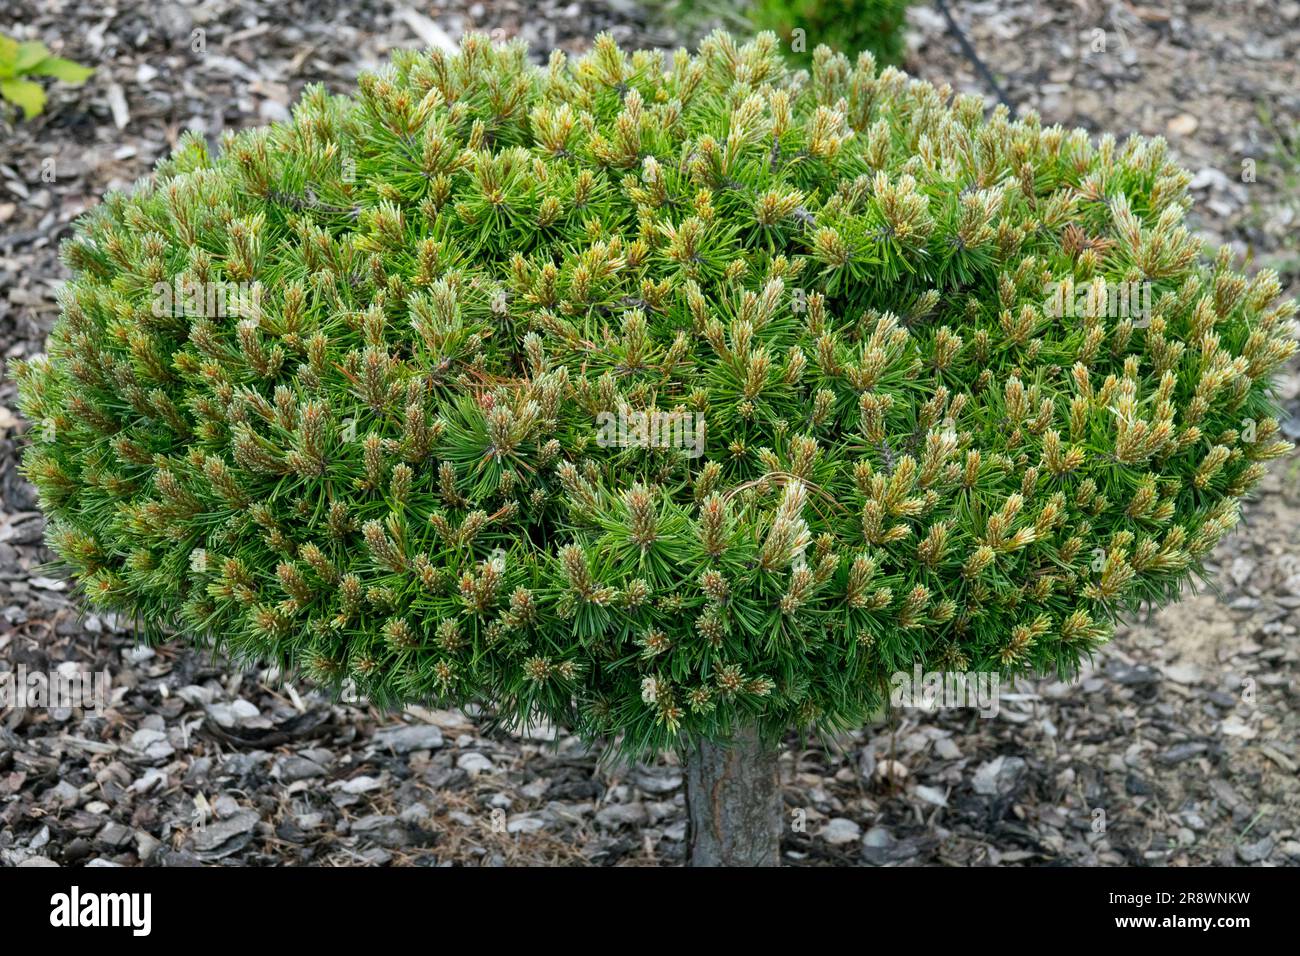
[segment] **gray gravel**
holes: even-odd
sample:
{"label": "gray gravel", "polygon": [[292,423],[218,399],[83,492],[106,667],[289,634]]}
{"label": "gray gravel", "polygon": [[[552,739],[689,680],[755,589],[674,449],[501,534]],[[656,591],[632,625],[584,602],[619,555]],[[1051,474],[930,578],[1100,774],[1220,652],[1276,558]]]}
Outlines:
{"label": "gray gravel", "polygon": [[[33,493],[15,469],[22,431],[9,383],[0,385],[0,665],[50,671],[61,663],[110,672],[113,696],[102,716],[74,710],[0,710],[0,865],[661,865],[681,862],[685,832],[681,771],[671,757],[632,767],[597,763],[600,755],[559,727],[504,734],[472,714],[411,708],[398,716],[331,700],[268,669],[236,670],[227,661],[177,645],[136,649],[127,621],[87,611],[48,568]],[[813,745],[790,740],[781,762],[788,820],[784,859],[795,865],[1300,865],[1296,679],[1300,666],[1300,456],[1276,463],[1238,530],[1213,555],[1214,588],[1127,626],[1075,683],[1040,680],[1005,689],[998,717],[984,720],[967,711],[901,711],[880,724]],[[106,6],[75,0],[10,0],[14,21],[62,53],[101,69],[83,89],[54,89],[45,116],[0,131],[0,353],[9,358],[37,353],[57,312],[58,242],[101,193],[143,176],[186,126],[217,132],[278,118],[308,81],[343,90],[394,47],[417,44],[413,21],[391,2],[221,0]],[[1297,294],[1296,205],[1257,107],[1300,116],[1300,4],[1067,5],[988,1],[952,5],[1017,104],[1039,107],[1048,122],[1164,135],[1196,175],[1197,228],[1279,269]],[[412,5],[451,38],[470,26],[530,38],[539,57],[553,44],[575,51],[598,29],[610,26],[624,43],[659,44],[671,39],[632,3],[445,3]],[[932,10],[912,11],[911,69],[964,90],[980,86]],[[1292,364],[1278,397],[1293,412],[1300,406],[1300,375]],[[1111,37],[1107,55],[1084,54],[1086,39],[1099,24]],[[1240,182],[1241,159],[1258,159],[1258,181]],[[192,30],[204,30],[206,53],[191,50]],[[42,180],[42,161],[53,156],[57,179]]]}

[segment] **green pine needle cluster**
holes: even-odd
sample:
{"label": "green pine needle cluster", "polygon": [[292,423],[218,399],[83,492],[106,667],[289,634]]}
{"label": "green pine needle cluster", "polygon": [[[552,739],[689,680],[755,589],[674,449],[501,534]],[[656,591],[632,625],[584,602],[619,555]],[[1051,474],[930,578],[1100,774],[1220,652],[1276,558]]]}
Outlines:
{"label": "green pine needle cluster", "polygon": [[[860,723],[882,703],[892,673],[913,668],[1072,673],[1126,608],[1170,600],[1237,518],[1237,501],[1284,451],[1269,394],[1271,373],[1295,350],[1295,302],[1280,303],[1277,276],[1234,273],[1226,250],[1209,263],[1183,224],[1188,178],[1157,139],[1114,141],[985,110],[980,100],[820,48],[810,73],[789,71],[770,32],[744,44],[717,32],[693,55],[622,51],[605,35],[584,58],[531,66],[522,47],[469,36],[457,56],[402,51],[350,99],[309,89],[288,123],[228,135],[218,156],[189,136],[147,182],[104,197],[64,249],[72,274],[47,356],[18,366],[22,409],[33,425],[25,466],[51,519],[48,539],[95,604],[132,614],[152,638],[181,633],[247,660],[273,660],[335,688],[351,684],[378,704],[483,702],[511,721],[544,717],[635,752],[726,735],[742,720],[773,736],[792,726],[828,730]],[[1150,286],[1149,316],[1057,315],[1044,291],[1100,293],[1116,282]],[[700,443],[605,439],[604,424],[645,414],[703,424]],[[185,287],[222,294],[162,297],[158,291]]]}

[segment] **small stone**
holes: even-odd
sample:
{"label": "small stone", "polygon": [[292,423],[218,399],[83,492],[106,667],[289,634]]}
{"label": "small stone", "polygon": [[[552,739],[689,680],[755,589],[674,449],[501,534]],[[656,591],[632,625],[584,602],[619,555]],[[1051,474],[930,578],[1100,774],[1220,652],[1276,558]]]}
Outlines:
{"label": "small stone", "polygon": [[177,690],[175,695],[190,705],[208,705],[214,702],[216,695],[216,690],[210,687],[195,685],[188,685]]}
{"label": "small stone", "polygon": [[861,827],[854,821],[847,818],[838,817],[829,820],[818,834],[820,838],[833,845],[840,845],[854,842],[859,840],[861,836]]}
{"label": "small stone", "polygon": [[147,794],[156,788],[165,786],[168,776],[165,770],[157,768],[150,768],[139,778],[130,785],[130,791],[137,794]]}
{"label": "small stone", "polygon": [[1260,752],[1274,762],[1282,769],[1290,774],[1295,774],[1300,767],[1294,760],[1271,745],[1264,744],[1259,747]]}
{"label": "small stone", "polygon": [[944,791],[938,788],[922,785],[918,785],[913,789],[918,797],[930,804],[941,807],[947,806],[947,796]]}
{"label": "small stone", "polygon": [[1238,845],[1236,849],[1237,855],[1244,863],[1255,863],[1265,860],[1271,853],[1275,845],[1275,840],[1271,837],[1265,837],[1253,843]]}
{"label": "small stone", "polygon": [[220,819],[225,819],[233,816],[241,810],[240,806],[237,800],[229,794],[223,793],[217,795],[212,801],[212,806],[215,816]]}
{"label": "small stone", "polygon": [[872,865],[881,866],[893,861],[898,850],[899,844],[888,830],[882,827],[873,827],[866,832],[862,839],[862,854],[865,861]]}
{"label": "small stone", "polygon": [[957,760],[962,758],[962,752],[955,742],[951,738],[945,737],[937,739],[934,743],[934,750],[936,755],[942,759],[949,760]]}
{"label": "small stone", "polygon": [[418,724],[382,728],[374,733],[373,740],[376,746],[392,750],[397,753],[404,754],[419,750],[433,750],[443,746],[443,735],[439,728],[431,724]]}
{"label": "small stone", "polygon": [[624,826],[639,826],[645,824],[647,817],[647,811],[644,803],[630,803],[628,804],[610,804],[600,809],[596,815],[597,823],[609,829],[614,829]]}
{"label": "small stone", "polygon": [[236,724],[236,717],[230,703],[212,703],[205,707],[205,712],[218,726],[224,729],[233,728]]}
{"label": "small stone", "polygon": [[509,818],[506,829],[508,833],[531,833],[540,831],[546,827],[546,821],[538,816],[527,814],[520,814]]}
{"label": "small stone", "polygon": [[403,809],[398,818],[402,823],[418,825],[426,820],[430,817],[430,812],[428,807],[424,803],[416,802]]}
{"label": "small stone", "polygon": [[883,827],[877,826],[870,829],[865,833],[862,839],[864,847],[880,848],[884,848],[892,845],[895,841],[890,831]]}
{"label": "small stone", "polygon": [[184,778],[184,783],[191,786],[202,787],[207,783],[213,768],[213,759],[205,756],[194,759],[186,771]]}
{"label": "small stone", "polygon": [[393,826],[396,821],[396,817],[389,815],[379,815],[375,814],[360,818],[351,823],[351,832],[358,835],[362,835]]}
{"label": "small stone", "polygon": [[67,845],[63,853],[63,858],[66,864],[74,864],[79,863],[91,854],[93,848],[90,842],[82,837],[77,837]]}
{"label": "small stone", "polygon": [[1195,685],[1203,679],[1204,671],[1194,663],[1167,664],[1160,669],[1166,678],[1176,683],[1184,685]]}
{"label": "small stone", "polygon": [[635,781],[639,789],[652,794],[664,794],[672,792],[680,788],[683,782],[682,774],[670,768],[657,768],[639,771],[635,776]]}
{"label": "small stone", "polygon": [[279,765],[279,775],[281,780],[286,783],[290,783],[324,775],[325,771],[321,765],[312,760],[299,756],[291,756],[283,759]]}
{"label": "small stone", "polygon": [[1138,796],[1150,795],[1153,791],[1149,783],[1140,775],[1135,772],[1130,771],[1127,776],[1126,781],[1126,791],[1129,795]]}
{"label": "small stone", "polygon": [[378,789],[382,783],[376,778],[366,775],[361,775],[345,781],[338,785],[338,789],[347,794],[356,795],[363,794]]}
{"label": "small stone", "polygon": [[268,99],[262,101],[259,105],[259,114],[262,120],[268,122],[279,122],[289,118],[289,112],[287,108],[284,104],[277,101]]}
{"label": "small stone", "polygon": [[[201,853],[217,853],[224,855],[223,850],[234,852],[241,848],[246,842],[239,839],[250,835],[259,822],[259,816],[254,810],[243,810],[224,820],[219,820],[192,831],[191,840],[195,849]],[[233,849],[226,845],[233,844]]]}
{"label": "small stone", "polygon": [[1107,673],[1113,680],[1122,685],[1131,686],[1146,684],[1157,684],[1161,680],[1158,672],[1148,667],[1142,666],[1129,666],[1115,661],[1107,669]]}
{"label": "small stone", "polygon": [[543,777],[539,777],[522,787],[518,793],[525,798],[531,800],[537,800],[544,796],[550,787],[551,781]]}
{"label": "small stone", "polygon": [[163,843],[145,831],[137,831],[135,835],[137,854],[142,863],[149,863],[161,847]]}
{"label": "small stone", "polygon": [[140,754],[151,760],[160,761],[170,757],[175,753],[174,749],[168,741],[166,734],[158,730],[145,728],[137,731],[133,734],[129,746],[130,750]]}
{"label": "small stone", "polygon": [[476,751],[470,751],[460,755],[456,764],[458,768],[465,771],[473,776],[493,771],[495,767],[491,760],[486,756]]}
{"label": "small stone", "polygon": [[47,803],[52,803],[65,808],[75,807],[82,797],[78,788],[65,780],[60,780],[56,785],[45,792],[44,799]]}
{"label": "small stone", "polygon": [[1219,725],[1219,732],[1228,736],[1249,739],[1256,737],[1258,732],[1256,728],[1246,723],[1237,714],[1229,714]]}
{"label": "small stone", "polygon": [[1229,577],[1239,586],[1244,585],[1250,578],[1256,567],[1255,561],[1243,556],[1238,556],[1233,560],[1228,569]]}
{"label": "small stone", "polygon": [[1026,770],[1026,762],[1020,757],[1000,756],[982,765],[976,772],[973,779],[973,786],[976,793],[987,796],[1006,796],[1015,790]]}
{"label": "small stone", "polygon": [[243,725],[260,716],[260,712],[256,706],[243,698],[239,698],[231,703],[231,711],[237,723]]}
{"label": "small stone", "polygon": [[1170,766],[1175,765],[1204,752],[1209,748],[1205,742],[1184,742],[1168,748],[1156,757],[1160,763]]}
{"label": "small stone", "polygon": [[1212,777],[1209,782],[1209,786],[1214,792],[1216,796],[1225,806],[1234,811],[1245,805],[1243,799],[1227,781],[1220,777]]}
{"label": "small stone", "polygon": [[132,829],[115,821],[108,821],[101,829],[96,837],[98,842],[113,847],[122,847],[132,842],[133,838]]}
{"label": "small stone", "polygon": [[523,730],[522,735],[527,739],[531,741],[550,743],[558,739],[561,731],[557,726],[547,721],[542,721]]}

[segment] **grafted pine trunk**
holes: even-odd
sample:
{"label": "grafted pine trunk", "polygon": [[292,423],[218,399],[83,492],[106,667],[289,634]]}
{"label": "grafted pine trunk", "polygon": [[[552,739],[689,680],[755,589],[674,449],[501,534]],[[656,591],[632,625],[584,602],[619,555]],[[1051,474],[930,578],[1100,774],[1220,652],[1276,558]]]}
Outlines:
{"label": "grafted pine trunk", "polygon": [[686,796],[689,820],[687,865],[695,867],[730,866],[780,866],[781,811],[778,772],[778,751],[764,746],[754,728],[745,726],[727,743],[704,742],[688,756],[686,767]]}

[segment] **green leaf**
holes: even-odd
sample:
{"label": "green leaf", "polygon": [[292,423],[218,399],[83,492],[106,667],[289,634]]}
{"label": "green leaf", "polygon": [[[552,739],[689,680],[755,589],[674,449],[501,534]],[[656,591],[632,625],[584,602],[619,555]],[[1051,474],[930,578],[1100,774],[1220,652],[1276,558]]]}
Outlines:
{"label": "green leaf", "polygon": [[69,60],[57,57],[47,57],[28,71],[28,75],[53,77],[58,80],[73,85],[80,85],[94,73],[94,68],[86,67]]}
{"label": "green leaf", "polygon": [[0,94],[5,99],[22,108],[25,118],[29,119],[40,114],[43,110],[46,98],[43,89],[37,84],[29,81],[17,79],[0,80]]}
{"label": "green leaf", "polygon": [[16,76],[19,51],[19,44],[11,38],[0,34],[0,80]]}
{"label": "green leaf", "polygon": [[34,67],[50,56],[50,51],[45,44],[38,41],[20,43],[17,50],[16,65],[17,74],[23,74],[28,72]]}

